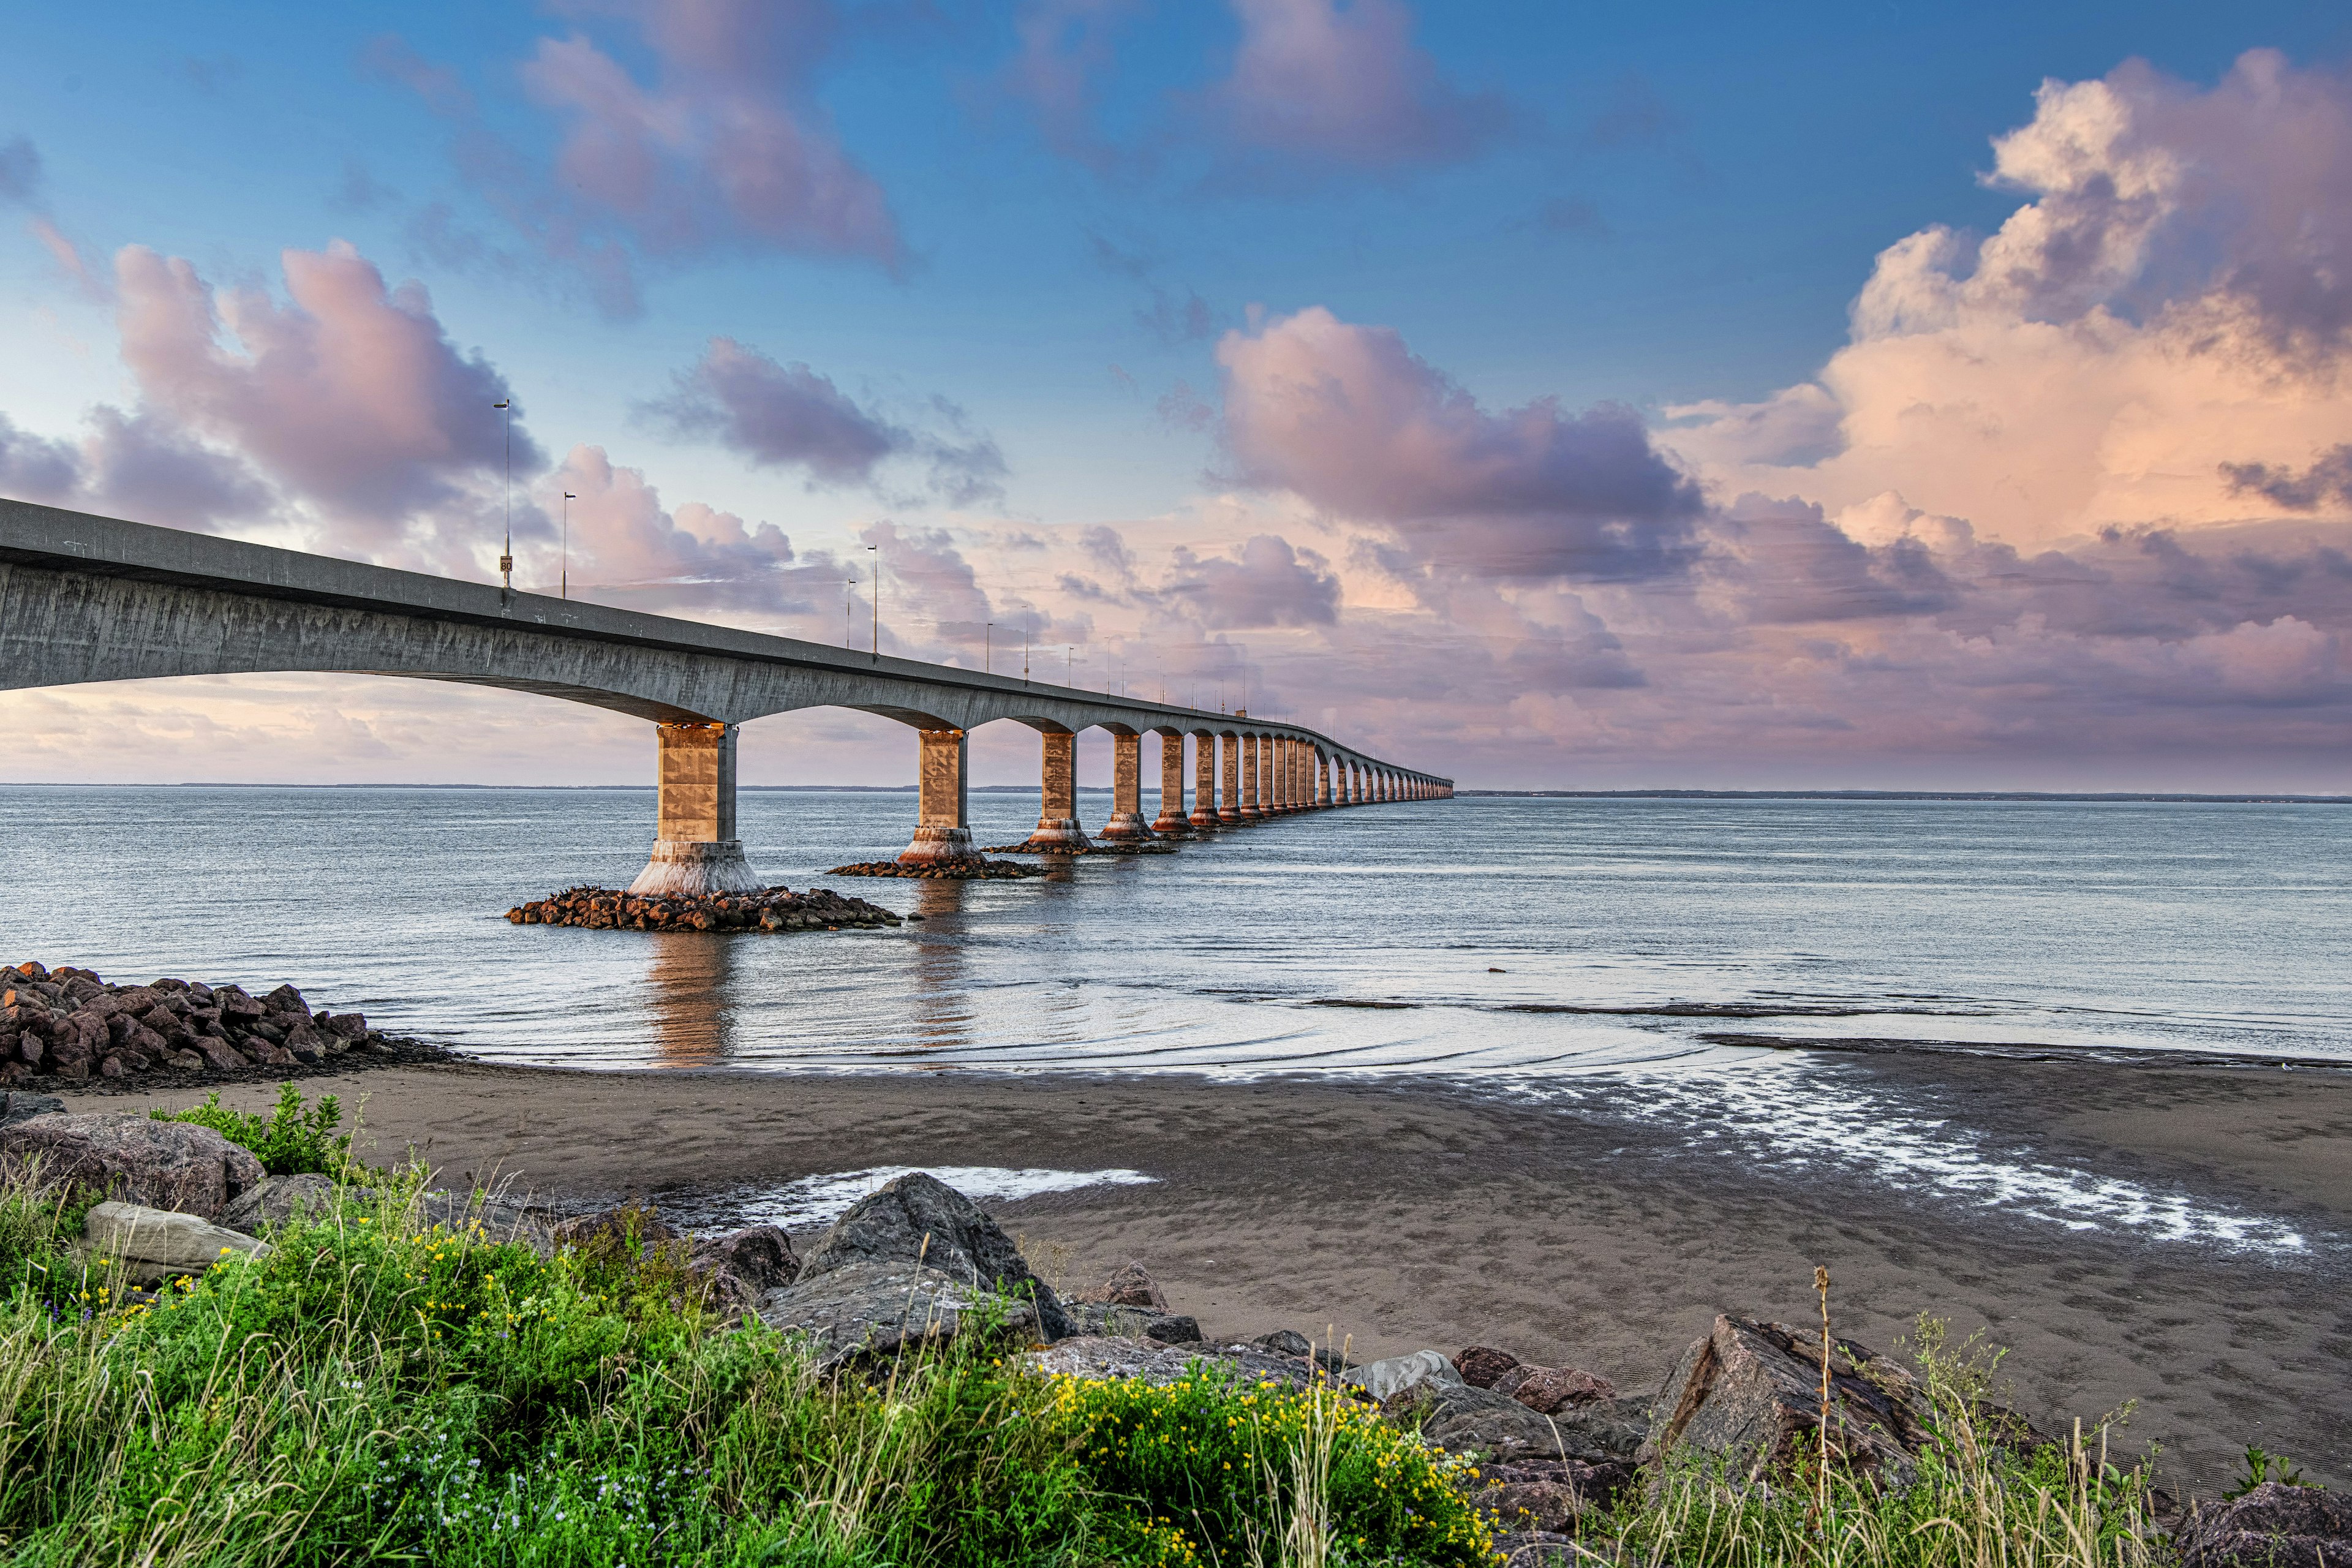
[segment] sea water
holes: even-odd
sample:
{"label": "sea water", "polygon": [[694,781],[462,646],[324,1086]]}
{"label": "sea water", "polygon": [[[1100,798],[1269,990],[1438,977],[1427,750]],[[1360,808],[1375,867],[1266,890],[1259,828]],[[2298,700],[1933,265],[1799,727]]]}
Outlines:
{"label": "sea water", "polygon": [[[2352,1065],[2352,806],[2256,803],[1473,797],[1307,814],[1224,833],[1171,856],[1084,858],[1047,879],[967,884],[829,877],[830,866],[888,857],[909,837],[916,803],[906,792],[745,791],[739,817],[749,858],[772,882],[833,887],[922,919],[895,930],[793,934],[602,931],[509,924],[508,907],[575,883],[624,886],[643,864],[652,827],[647,789],[76,788],[0,787],[0,844],[14,877],[0,915],[0,957],[90,966],[110,978],[295,983],[315,1002],[498,1061],[568,1067],[788,1071],[989,1070],[1424,1079],[1621,1119],[1649,1145],[1749,1168],[1833,1168],[1915,1194],[2063,1226],[2308,1258],[2337,1243],[2218,1192],[2152,1186],[2046,1156],[2030,1142],[1924,1113],[1881,1084],[1833,1069],[1849,1050],[2041,1052]],[[1017,841],[1034,819],[1034,796],[974,795],[976,841]],[[1081,815],[1099,821],[1108,798],[1082,794]]]}

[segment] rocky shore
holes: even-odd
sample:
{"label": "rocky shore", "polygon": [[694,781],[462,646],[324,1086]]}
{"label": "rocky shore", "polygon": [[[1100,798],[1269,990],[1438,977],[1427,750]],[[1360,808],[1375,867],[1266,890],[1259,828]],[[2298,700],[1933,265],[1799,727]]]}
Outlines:
{"label": "rocky shore", "polygon": [[642,896],[583,884],[508,910],[510,923],[568,926],[588,929],[800,931],[898,927],[902,917],[870,902],[818,888],[797,893],[781,885],[746,893],[696,896],[669,894]]}
{"label": "rocky shore", "polygon": [[[1419,1351],[1363,1363],[1291,1329],[1229,1342],[1174,1308],[1140,1262],[1066,1296],[1036,1273],[1014,1239],[973,1200],[919,1171],[861,1198],[803,1247],[772,1224],[702,1238],[683,1234],[638,1204],[574,1214],[486,1192],[416,1192],[404,1223],[480,1240],[638,1261],[691,1285],[725,1322],[756,1319],[802,1345],[821,1376],[884,1377],[911,1348],[936,1347],[971,1331],[1012,1339],[1030,1365],[1046,1377],[1165,1386],[1208,1377],[1244,1391],[1327,1391],[1449,1455],[1451,1484],[1492,1523],[1497,1562],[1519,1568],[1621,1559],[1606,1531],[1679,1459],[1697,1459],[1717,1485],[1769,1492],[1802,1481],[1818,1454],[1881,1493],[1914,1485],[1934,1466],[1992,1461],[2067,1474],[2097,1462],[2108,1489],[2127,1485],[2141,1500],[2135,1562],[2195,1568],[2275,1568],[2352,1561],[2352,1505],[2335,1494],[2271,1480],[2200,1506],[2148,1486],[2122,1453],[2086,1448],[2079,1427],[2063,1437],[1972,1389],[1820,1329],[1721,1312],[1653,1393],[1622,1394],[1609,1378],[1580,1366],[1532,1364],[1494,1344]],[[253,1154],[204,1126],[50,1109],[57,1102],[22,1095],[0,1109],[0,1166],[40,1159],[43,1175],[105,1194],[85,1221],[85,1251],[119,1261],[134,1285],[118,1305],[136,1309],[175,1278],[268,1256],[277,1226],[386,1198],[316,1174],[269,1176]]]}
{"label": "rocky shore", "polygon": [[982,854],[1014,854],[1073,858],[1099,855],[1120,856],[1169,855],[1179,853],[1179,846],[1172,842],[1153,841],[1125,842],[1115,840],[1092,840],[1080,845],[1022,843],[985,847]]}
{"label": "rocky shore", "polygon": [[445,1058],[449,1053],[422,1042],[396,1039],[370,1027],[362,1013],[315,1009],[296,987],[285,984],[257,997],[234,983],[216,985],[164,976],[143,984],[110,984],[89,970],[65,965],[54,970],[30,960],[0,971],[0,1086],[138,1080],[153,1074],[193,1083],[364,1060],[388,1063]]}

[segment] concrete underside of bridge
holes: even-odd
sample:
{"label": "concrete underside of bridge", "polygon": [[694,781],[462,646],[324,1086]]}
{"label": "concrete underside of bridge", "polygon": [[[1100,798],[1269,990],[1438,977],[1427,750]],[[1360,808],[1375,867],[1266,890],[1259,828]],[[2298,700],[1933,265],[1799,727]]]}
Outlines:
{"label": "concrete underside of bridge", "polygon": [[[553,697],[630,714],[656,726],[657,797],[653,849],[635,890],[681,894],[746,890],[761,885],[736,835],[737,731],[749,720],[814,707],[847,707],[887,717],[919,731],[919,808],[905,862],[956,865],[976,859],[968,822],[968,734],[982,724],[1010,720],[1041,734],[1041,815],[1032,847],[1070,849],[1088,842],[1076,808],[1076,739],[1095,727],[1113,736],[1113,807],[1101,837],[1129,841],[1223,826],[1319,805],[1450,795],[1451,782],[1384,765],[1313,730],[845,649],[72,512],[0,498],[0,690],[196,675],[299,672],[357,673],[457,682]],[[1161,796],[1159,817],[1146,824],[1140,803],[1140,736],[1160,736]],[[1187,736],[1196,744],[1194,807],[1184,810],[1182,752]],[[1309,767],[1354,785],[1305,785]]]}

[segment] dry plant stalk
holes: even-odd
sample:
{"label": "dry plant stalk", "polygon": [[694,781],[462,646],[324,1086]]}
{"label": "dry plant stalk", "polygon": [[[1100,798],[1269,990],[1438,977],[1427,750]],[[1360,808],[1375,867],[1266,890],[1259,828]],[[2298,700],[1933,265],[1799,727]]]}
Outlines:
{"label": "dry plant stalk", "polygon": [[1826,1515],[1829,1450],[1828,1438],[1831,1413],[1831,1327],[1828,1299],[1830,1276],[1826,1267],[1816,1265],[1814,1281],[1820,1299],[1822,1325],[1820,1405],[1818,1429],[1818,1468],[1816,1508],[1821,1514]]}

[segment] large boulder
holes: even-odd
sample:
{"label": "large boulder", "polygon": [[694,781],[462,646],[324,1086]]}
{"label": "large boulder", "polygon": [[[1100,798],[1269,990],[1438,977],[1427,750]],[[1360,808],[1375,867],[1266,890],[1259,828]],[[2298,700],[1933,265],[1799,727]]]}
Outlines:
{"label": "large boulder", "polygon": [[2336,1568],[2352,1563],[2352,1500],[2319,1489],[2272,1481],[2252,1488],[2243,1495],[2210,1508],[2200,1508],[2175,1535],[2174,1544],[2180,1551],[2183,1568]]}
{"label": "large boulder", "polygon": [[[796,1283],[765,1292],[757,1302],[757,1314],[766,1325],[810,1342],[819,1372],[829,1372],[852,1362],[893,1356],[904,1349],[952,1340],[973,1311],[993,1312],[997,1307],[985,1291],[937,1268],[908,1259],[873,1258],[839,1263],[813,1277],[805,1265]],[[1042,1339],[1034,1301],[1023,1297],[1003,1304],[1003,1326],[1018,1338]]]}
{"label": "large boulder", "polygon": [[337,1188],[331,1178],[314,1173],[268,1177],[231,1202],[216,1218],[220,1226],[249,1235],[257,1235],[265,1226],[282,1225],[299,1216],[319,1216],[332,1212],[337,1200]]}
{"label": "large boulder", "polygon": [[1156,1386],[1172,1384],[1202,1368],[1243,1384],[1270,1383],[1294,1389],[1305,1388],[1317,1379],[1316,1368],[1304,1360],[1242,1346],[1170,1345],[1145,1339],[1118,1336],[1077,1336],[1032,1352],[1025,1358],[1031,1366],[1047,1374],[1095,1379],[1138,1379]]}
{"label": "large boulder", "polygon": [[[1551,1414],[1566,1408],[1616,1398],[1615,1389],[1608,1380],[1575,1368],[1532,1367],[1524,1369],[1527,1375],[1517,1377],[1507,1391],[1511,1397],[1540,1414]],[[1494,1386],[1503,1392],[1499,1382]]]}
{"label": "large boulder", "polygon": [[209,1128],[189,1123],[158,1121],[141,1113],[49,1113],[0,1125],[0,1162],[17,1169],[37,1160],[44,1180],[97,1187],[111,1199],[214,1219],[236,1198],[263,1182],[266,1173],[257,1158]]}
{"label": "large boulder", "polygon": [[926,1173],[917,1172],[896,1179],[846,1210],[803,1259],[795,1289],[807,1286],[835,1270],[876,1263],[921,1267],[976,1290],[1016,1296],[1032,1302],[1037,1335],[1048,1342],[1070,1332],[1070,1326],[1054,1289],[1034,1275],[1011,1237],[974,1202]]}
{"label": "large boulder", "polygon": [[192,1215],[120,1202],[104,1202],[94,1206],[86,1218],[82,1249],[92,1260],[110,1264],[119,1259],[131,1281],[150,1286],[170,1277],[200,1275],[226,1258],[267,1258],[269,1247],[248,1235],[206,1223]]}
{"label": "large boulder", "polygon": [[[1680,1445],[1748,1467],[1752,1476],[1785,1467],[1815,1449],[1822,1426],[1820,1338],[1787,1325],[1718,1315],[1709,1334],[1692,1344],[1661,1392],[1649,1439],[1660,1455]],[[1898,1482],[1909,1479],[1927,1434],[1927,1405],[1904,1369],[1852,1340],[1832,1340],[1830,1445],[1833,1461]]]}

